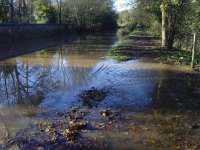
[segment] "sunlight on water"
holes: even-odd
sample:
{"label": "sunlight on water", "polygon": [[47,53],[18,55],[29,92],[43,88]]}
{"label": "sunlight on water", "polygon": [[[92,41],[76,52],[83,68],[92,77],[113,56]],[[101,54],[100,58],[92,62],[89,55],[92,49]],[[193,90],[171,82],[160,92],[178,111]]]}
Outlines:
{"label": "sunlight on water", "polygon": [[27,126],[36,119],[43,116],[48,117],[44,114],[53,114],[57,111],[63,111],[74,105],[80,105],[77,99],[77,95],[82,91],[91,89],[92,87],[99,88],[105,88],[109,89],[110,95],[98,105],[101,108],[107,107],[110,108],[124,110],[139,110],[149,106],[153,101],[157,92],[157,97],[160,97],[159,90],[161,84],[168,80],[178,79],[182,81],[181,73],[194,73],[186,67],[180,67],[161,64],[148,63],[144,63],[138,60],[123,62],[119,62],[112,60],[106,60],[104,57],[106,53],[119,39],[114,32],[106,32],[102,34],[82,36],[77,36],[73,41],[54,47],[43,49],[40,51],[5,60],[0,62],[0,118],[1,122],[0,127],[0,134],[6,136],[7,136],[15,131]]}

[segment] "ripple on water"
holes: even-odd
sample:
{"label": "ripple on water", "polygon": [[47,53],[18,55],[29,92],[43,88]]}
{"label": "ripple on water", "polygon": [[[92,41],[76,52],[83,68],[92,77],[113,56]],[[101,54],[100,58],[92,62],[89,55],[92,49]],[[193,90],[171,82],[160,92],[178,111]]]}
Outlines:
{"label": "ripple on water", "polygon": [[[131,112],[143,109],[155,102],[155,97],[157,98],[160,105],[165,106],[165,102],[166,98],[172,99],[176,97],[179,104],[180,104],[179,100],[182,99],[180,90],[172,89],[174,83],[176,83],[176,89],[184,88],[186,92],[192,90],[187,88],[190,82],[185,81],[185,74],[191,74],[195,73],[186,67],[182,67],[151,63],[145,63],[138,60],[134,60],[125,62],[120,62],[112,60],[106,60],[102,59],[106,52],[116,41],[116,37],[106,37],[101,36],[101,38],[95,38],[95,37],[83,39],[77,39],[77,42],[62,45],[42,51],[37,52],[25,55],[4,61],[0,62],[0,75],[7,75],[0,79],[0,92],[5,94],[0,94],[0,112],[9,117],[7,123],[11,125],[21,119],[25,122],[31,118],[36,118],[40,116],[47,118],[52,116],[48,114],[55,114],[56,111],[67,111],[71,106],[80,105],[77,95],[81,93],[82,91],[91,89],[93,87],[100,89],[105,88],[109,90],[109,94],[106,99],[98,103],[98,108],[93,109],[109,108]],[[28,125],[24,123],[20,125],[16,125],[15,128],[19,129]],[[8,111],[2,111],[3,108],[7,108]],[[14,125],[9,127],[14,129]],[[9,120],[13,119],[13,123]],[[166,92],[171,90],[171,93]],[[18,110],[16,114],[16,109]]]}

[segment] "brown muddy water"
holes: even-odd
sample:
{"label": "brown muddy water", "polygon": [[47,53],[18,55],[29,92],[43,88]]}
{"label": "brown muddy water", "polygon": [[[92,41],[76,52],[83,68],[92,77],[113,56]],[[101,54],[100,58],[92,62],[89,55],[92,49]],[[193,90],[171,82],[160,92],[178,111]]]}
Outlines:
{"label": "brown muddy water", "polygon": [[[106,32],[96,34],[76,36],[70,42],[66,42],[54,47],[44,48],[35,52],[4,60],[0,61],[0,148],[9,149],[90,149],[94,148],[99,149],[200,149],[200,121],[199,117],[200,103],[200,95],[199,74],[186,67],[176,66],[154,63],[146,63],[136,60],[121,62],[105,59],[106,54],[120,39],[115,32]],[[86,121],[88,126],[87,128],[81,131],[79,137],[72,143],[65,142],[47,144],[48,142],[43,139],[44,134],[40,136],[40,130],[33,127],[40,122],[48,122],[61,120],[65,122],[70,121],[62,118],[62,114],[68,113],[73,109],[86,111],[87,113],[82,121]],[[106,89],[108,92],[104,99],[91,104],[83,103],[79,95],[84,91],[95,89]],[[116,116],[106,114],[102,116],[102,111],[108,111]],[[30,137],[29,133],[31,134],[37,130],[37,135]],[[30,140],[22,142],[21,137]],[[43,41],[43,47],[45,47],[45,41]],[[16,47],[21,48],[18,44]],[[27,44],[27,49],[30,49]]]}

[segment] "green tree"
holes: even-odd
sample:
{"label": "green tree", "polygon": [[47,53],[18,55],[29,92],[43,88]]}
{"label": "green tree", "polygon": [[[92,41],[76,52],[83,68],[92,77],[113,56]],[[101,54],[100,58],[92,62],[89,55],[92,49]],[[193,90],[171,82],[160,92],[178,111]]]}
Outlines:
{"label": "green tree", "polygon": [[77,29],[82,30],[89,29],[89,30],[93,29],[108,28],[114,25],[115,24],[116,26],[116,14],[114,10],[113,9],[113,5],[111,1],[109,0],[69,0],[66,6],[68,14],[68,16],[67,20],[75,25]]}
{"label": "green tree", "polygon": [[10,16],[9,11],[9,1],[7,0],[1,0],[0,3],[0,22],[3,23],[8,23],[9,21],[9,14]]}
{"label": "green tree", "polygon": [[52,2],[49,0],[38,0],[40,1],[36,2],[36,9],[35,11],[37,23],[56,23],[57,21],[57,13],[55,9],[52,5]]}
{"label": "green tree", "polygon": [[[153,0],[138,0],[139,5],[143,5],[144,6],[146,10],[154,14],[159,18],[160,17],[161,19],[162,29],[162,46],[166,47],[169,50],[173,49],[174,40],[177,33],[176,32],[178,27],[181,27],[182,21],[184,21],[185,17],[188,12],[189,11],[187,11],[190,6],[191,1],[189,0],[159,0],[161,1]],[[159,14],[159,10],[160,8],[160,12]],[[161,18],[160,15],[160,13],[161,14]]]}

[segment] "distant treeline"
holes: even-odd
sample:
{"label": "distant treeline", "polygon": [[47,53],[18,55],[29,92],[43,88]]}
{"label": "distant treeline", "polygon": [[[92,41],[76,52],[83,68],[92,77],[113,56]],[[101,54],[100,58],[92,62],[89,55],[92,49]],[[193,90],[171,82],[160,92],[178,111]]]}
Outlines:
{"label": "distant treeline", "polygon": [[4,43],[18,41],[30,40],[39,38],[50,37],[61,36],[68,35],[69,32],[73,32],[73,29],[71,29],[70,25],[62,24],[0,24],[0,43]]}
{"label": "distant treeline", "polygon": [[62,23],[73,24],[77,30],[98,30],[102,29],[113,28],[116,24],[117,15],[113,8],[113,0],[0,0],[0,23],[13,23],[17,24],[26,23],[30,24],[53,23]]}

